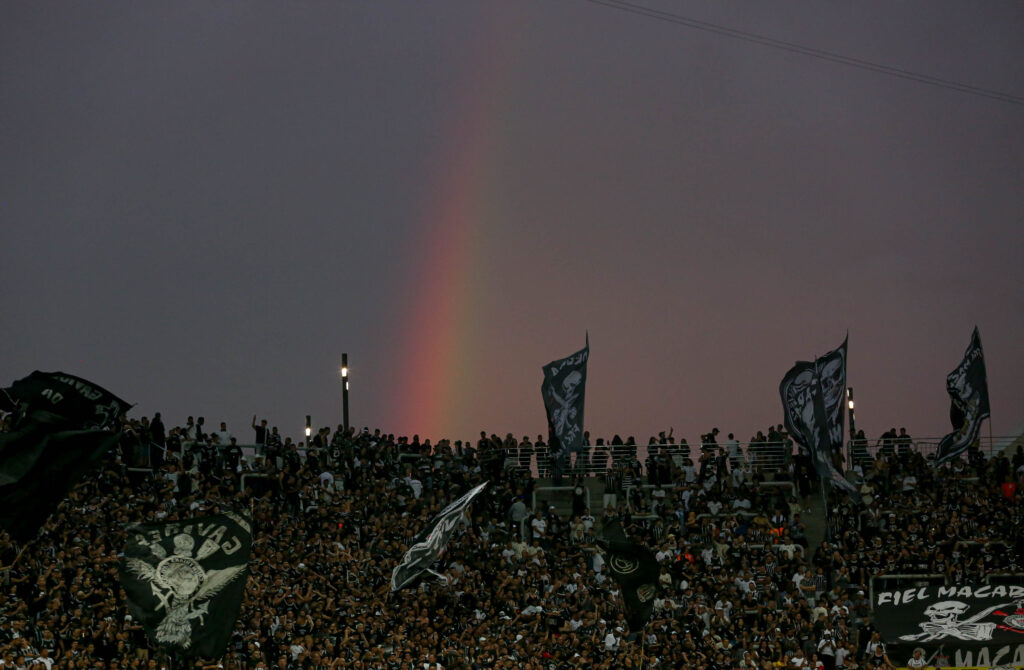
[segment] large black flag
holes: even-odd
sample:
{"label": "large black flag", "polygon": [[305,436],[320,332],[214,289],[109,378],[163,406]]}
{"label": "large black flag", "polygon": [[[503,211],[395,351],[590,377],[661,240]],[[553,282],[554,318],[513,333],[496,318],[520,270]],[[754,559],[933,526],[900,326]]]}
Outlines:
{"label": "large black flag", "polygon": [[924,650],[926,660],[943,654],[948,660],[942,667],[983,666],[1005,664],[1019,665],[1024,662],[1024,585],[962,585],[947,586],[923,586],[893,591],[884,591],[874,594],[874,621],[884,638],[891,657],[898,653],[907,658],[918,646]]}
{"label": "large black flag", "polygon": [[251,521],[246,517],[232,512],[172,522],[140,524],[129,528],[129,537],[119,569],[121,584],[126,593],[129,606],[154,644],[172,652],[188,656],[218,657],[223,654],[231,638],[244,590],[252,543]]}
{"label": "large black flag", "polygon": [[128,404],[99,386],[78,377],[59,372],[47,373],[37,371],[0,391],[0,408],[13,414],[11,431],[0,434],[0,526],[8,530],[15,539],[23,541],[31,539],[66,494],[120,438],[119,417],[130,408]]}
{"label": "large black flag", "polygon": [[475,487],[453,502],[433,518],[429,525],[414,538],[413,542],[404,555],[402,562],[393,569],[391,584],[391,591],[397,591],[413,581],[433,564],[440,557],[463,514],[477,495],[488,485],[487,481]]}
{"label": "large black flag", "polygon": [[954,431],[943,438],[938,445],[934,464],[938,465],[954,458],[966,450],[977,438],[982,421],[990,416],[986,369],[978,330],[975,326],[971,341],[960,364],[947,377],[947,390],[951,398],[950,419]]}
{"label": "large black flag", "polygon": [[0,393],[0,410],[15,412],[20,414],[14,421],[25,420],[26,414],[36,410],[44,410],[72,423],[76,428],[108,428],[116,426],[118,418],[129,409],[130,405],[100,386],[76,376],[61,372],[48,373],[36,371],[27,377],[14,382]]}
{"label": "large black flag", "polygon": [[589,337],[583,350],[581,350],[568,357],[553,361],[543,367],[544,378],[541,389],[550,429],[557,438],[561,448],[565,453],[576,451],[581,446],[583,438],[585,388],[589,350]]}
{"label": "large black flag", "polygon": [[599,543],[604,550],[605,559],[611,574],[621,588],[625,603],[626,617],[631,631],[641,631],[649,621],[652,614],[660,570],[656,557],[650,549],[629,541],[617,520],[606,524]]}
{"label": "large black flag", "polygon": [[794,440],[809,451],[816,471],[821,477],[859,500],[859,492],[833,464],[832,455],[842,446],[844,430],[843,400],[846,386],[847,339],[842,345],[812,362],[800,361],[787,372],[780,384],[780,394],[784,410],[784,420],[786,428]]}

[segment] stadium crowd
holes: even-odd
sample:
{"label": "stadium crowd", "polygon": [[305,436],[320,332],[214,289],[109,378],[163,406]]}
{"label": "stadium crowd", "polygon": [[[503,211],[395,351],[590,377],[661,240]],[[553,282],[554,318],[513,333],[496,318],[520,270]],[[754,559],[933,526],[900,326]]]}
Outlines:
{"label": "stadium crowd", "polygon": [[[33,541],[22,548],[0,532],[0,668],[177,670],[183,667],[254,670],[411,669],[687,668],[713,670],[788,668],[873,669],[907,665],[907,658],[890,658],[870,619],[869,577],[893,573],[942,574],[951,584],[1018,569],[1019,556],[1006,542],[1022,536],[1024,455],[969,458],[936,470],[914,449],[885,450],[863,462],[855,475],[863,500],[832,497],[829,540],[811,549],[804,520],[813,472],[800,457],[770,476],[761,470],[757,450],[740,451],[714,442],[717,429],[692,453],[663,435],[638,451],[632,440],[599,441],[583,452],[549,458],[543,442],[482,434],[476,444],[420,441],[373,431],[321,430],[301,447],[254,418],[255,449],[243,449],[226,427],[207,433],[201,419],[167,431],[159,416],[129,421],[120,444],[91,476],[75,488]],[[151,645],[127,609],[116,569],[129,524],[145,521],[184,519],[227,509],[251,511],[256,534],[246,593],[230,647],[221,659],[170,659]],[[654,550],[662,569],[653,618],[641,634],[628,631],[621,598],[594,540],[611,519],[619,520],[632,539]],[[474,504],[470,523],[453,539],[441,564],[414,585],[391,594],[389,578],[411,539],[451,500],[485,479],[492,483]],[[537,470],[575,487],[565,501],[538,485]],[[597,472],[603,494],[588,507],[584,474]]]}

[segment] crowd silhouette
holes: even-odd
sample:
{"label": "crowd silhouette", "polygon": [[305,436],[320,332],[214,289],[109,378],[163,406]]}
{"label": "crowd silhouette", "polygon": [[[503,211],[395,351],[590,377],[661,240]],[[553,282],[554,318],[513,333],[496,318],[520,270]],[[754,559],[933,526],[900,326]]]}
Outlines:
{"label": "crowd silhouette", "polygon": [[[614,437],[565,455],[536,440],[482,434],[476,443],[422,441],[369,430],[319,430],[300,446],[254,417],[252,439],[243,443],[223,425],[208,434],[202,418],[168,429],[159,415],[128,421],[121,443],[92,475],[75,487],[32,542],[21,546],[0,533],[0,664],[4,668],[178,669],[185,667],[255,670],[345,668],[388,669],[692,668],[696,670],[771,668],[883,668],[906,665],[908,659],[890,659],[871,621],[870,581],[894,574],[937,575],[952,584],[1020,570],[1024,454],[974,455],[937,470],[912,446],[865,456],[852,471],[863,500],[829,497],[826,541],[811,545],[806,522],[811,497],[820,493],[811,468],[781,433],[753,448],[716,440],[717,428],[692,447],[663,434],[644,445]],[[230,646],[219,659],[170,657],[151,643],[127,610],[116,572],[128,525],[144,521],[183,519],[229,509],[251,512],[256,540],[243,604]],[[631,540],[653,549],[661,567],[654,616],[641,633],[629,632],[619,591],[594,540],[610,520],[620,521]],[[482,480],[491,482],[435,569],[410,587],[390,593],[389,579],[411,539],[449,502]]]}

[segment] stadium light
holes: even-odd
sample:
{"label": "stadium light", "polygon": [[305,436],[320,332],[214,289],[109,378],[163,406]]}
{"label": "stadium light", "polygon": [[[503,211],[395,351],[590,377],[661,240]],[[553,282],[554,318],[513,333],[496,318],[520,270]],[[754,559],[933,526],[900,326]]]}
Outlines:
{"label": "stadium light", "polygon": [[311,415],[306,415],[305,435],[306,439],[306,446],[310,446],[311,430]]}
{"label": "stadium light", "polygon": [[342,360],[341,374],[343,381],[343,429],[347,432],[349,428],[349,401],[348,397],[349,387],[349,375],[348,358],[347,353],[342,353]]}
{"label": "stadium light", "polygon": [[850,436],[852,440],[856,437],[855,420],[855,415],[854,406],[855,408],[854,396],[852,387],[847,387],[846,391],[848,411]]}

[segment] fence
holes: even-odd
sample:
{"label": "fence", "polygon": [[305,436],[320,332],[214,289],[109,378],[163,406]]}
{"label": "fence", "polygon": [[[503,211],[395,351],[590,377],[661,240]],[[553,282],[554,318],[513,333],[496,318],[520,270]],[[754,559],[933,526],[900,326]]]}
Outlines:
{"label": "fence", "polygon": [[[728,458],[730,470],[740,467],[748,471],[766,474],[784,472],[789,470],[800,448],[789,440],[783,442],[757,442],[735,443],[730,456],[727,444],[704,445],[672,444],[625,444],[588,446],[562,456],[560,463],[554,464],[546,447],[504,450],[505,468],[529,469],[535,477],[547,478],[559,474],[563,476],[585,476],[605,473],[610,467],[631,464],[644,476],[650,478],[651,471],[662,458],[681,471],[688,467],[700,468],[702,454]],[[919,453],[927,458],[935,453],[941,438],[926,437],[907,442],[895,440],[880,440],[874,443],[851,441],[844,446],[844,459],[850,467],[857,466],[866,467],[881,454]],[[987,458],[1000,451],[1016,438],[995,436],[980,441],[979,450]]]}
{"label": "fence", "polygon": [[[681,443],[665,444],[624,444],[587,446],[562,456],[555,462],[546,447],[507,448],[499,457],[503,458],[506,469],[528,470],[534,477],[547,478],[557,475],[568,477],[602,475],[611,467],[629,466],[649,481],[660,465],[666,476],[673,470],[685,472],[688,468],[700,469],[702,456],[726,458],[729,471],[741,468],[746,472],[767,475],[789,472],[799,448],[788,440],[784,442],[758,442],[734,443],[731,455],[727,444],[706,445]],[[920,438],[908,443],[881,440],[873,444],[851,441],[844,448],[844,457],[849,466],[867,467],[879,454],[916,452],[928,457],[936,451],[941,438]],[[160,450],[154,445],[136,444],[127,455],[129,468],[149,468],[154,451]],[[998,436],[982,440],[979,449],[987,459],[1017,438]],[[240,445],[244,456],[251,462],[258,453],[255,445]],[[404,462],[440,457],[416,454],[400,454],[399,459]],[[308,451],[318,450],[299,445],[300,458],[305,459]],[[223,446],[219,446],[217,457],[221,457]]]}

